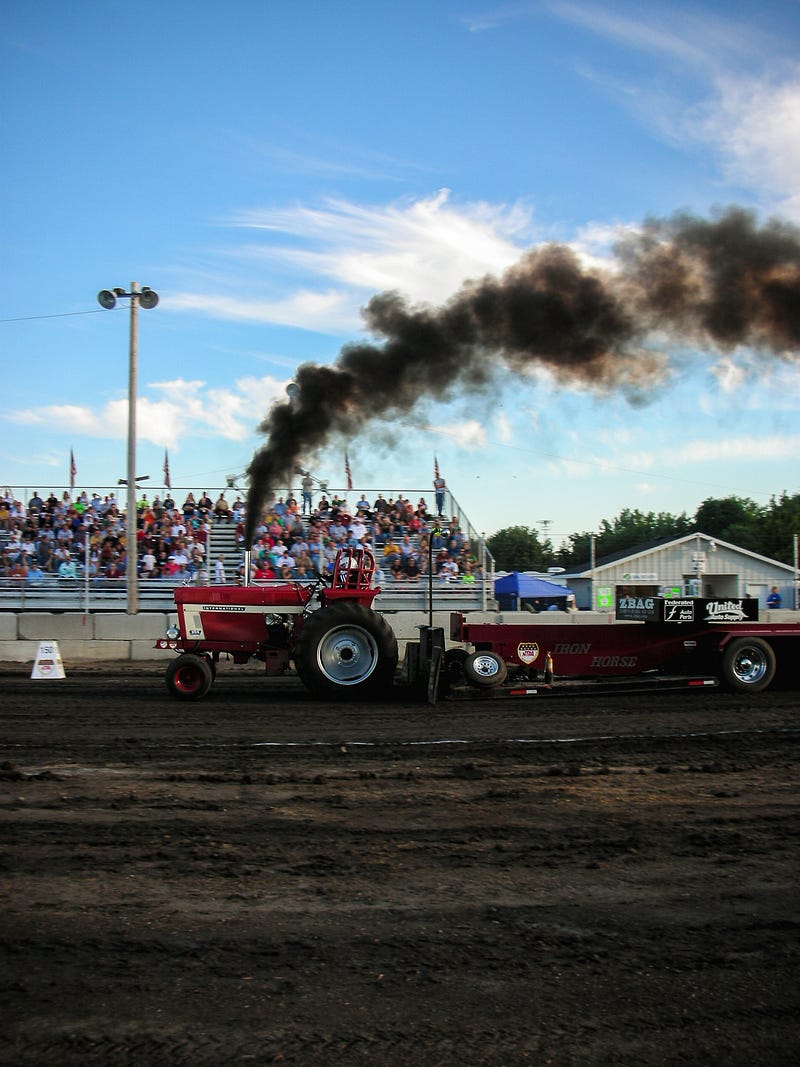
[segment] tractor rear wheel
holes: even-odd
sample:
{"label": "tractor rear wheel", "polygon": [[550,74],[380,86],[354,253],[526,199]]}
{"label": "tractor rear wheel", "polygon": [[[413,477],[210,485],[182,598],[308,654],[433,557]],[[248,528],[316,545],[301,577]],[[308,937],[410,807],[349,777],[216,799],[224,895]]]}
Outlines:
{"label": "tractor rear wheel", "polygon": [[318,609],[307,618],[297,640],[294,657],[295,666],[302,681],[312,694],[319,697],[338,699],[353,699],[385,693],[392,686],[398,657],[397,640],[391,628],[382,616],[360,604],[343,602]]}
{"label": "tractor rear wheel", "polygon": [[198,700],[205,696],[210,689],[214,679],[214,670],[208,657],[190,653],[183,653],[171,662],[167,668],[165,680],[167,688],[171,695],[182,700]]}

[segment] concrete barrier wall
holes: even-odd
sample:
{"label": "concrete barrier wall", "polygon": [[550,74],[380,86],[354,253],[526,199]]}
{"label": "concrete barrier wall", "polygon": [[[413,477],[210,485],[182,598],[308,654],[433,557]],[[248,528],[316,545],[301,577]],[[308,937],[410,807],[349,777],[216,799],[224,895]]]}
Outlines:
{"label": "concrete barrier wall", "polygon": [[163,637],[168,622],[174,615],[155,613],[145,613],[134,616],[124,614],[40,613],[4,614],[0,615],[0,664],[34,662],[40,641],[56,641],[63,661],[126,661],[169,660],[175,653],[153,649],[156,638]]}
{"label": "concrete barrier wall", "polygon": [[[176,654],[170,650],[157,650],[153,646],[157,639],[164,636],[167,625],[176,620],[175,614],[150,612],[129,616],[125,614],[41,613],[22,613],[0,612],[0,663],[34,663],[39,641],[57,641],[63,661],[168,661]],[[613,613],[570,612],[548,612],[538,616],[526,612],[468,612],[469,623],[489,622],[555,626],[579,626],[583,624],[614,623]],[[384,614],[398,638],[401,661],[407,642],[419,640],[419,627],[429,625],[428,612],[397,612]],[[762,622],[797,622],[799,613],[789,610],[761,612]],[[450,611],[434,612],[433,625],[443,628],[449,645]],[[640,625],[634,622],[619,625]]]}
{"label": "concrete barrier wall", "polygon": [[[141,613],[134,616],[123,614],[43,613],[0,613],[0,664],[34,662],[39,641],[56,641],[63,660],[84,661],[167,661],[176,655],[172,650],[158,650],[153,647],[156,640],[164,636],[167,626],[177,618],[174,613]],[[407,642],[419,640],[419,627],[429,625],[428,612],[394,612],[384,615],[396,634],[402,660]],[[531,621],[530,613],[492,613],[470,612],[470,621],[510,621],[517,614],[524,621]],[[433,613],[434,626],[442,627],[449,636],[450,611]],[[568,616],[563,615],[564,622],[569,622]],[[555,613],[550,613],[549,622]]]}

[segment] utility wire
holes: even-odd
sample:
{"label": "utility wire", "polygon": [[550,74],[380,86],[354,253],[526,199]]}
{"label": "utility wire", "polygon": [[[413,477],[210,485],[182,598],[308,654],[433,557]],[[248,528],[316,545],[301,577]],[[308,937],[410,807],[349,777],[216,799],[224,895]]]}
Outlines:
{"label": "utility wire", "polygon": [[[106,309],[98,308],[100,309],[68,313],[59,313],[0,319],[0,323],[6,323],[24,321],[30,321],[63,317],[71,317],[85,315],[100,314],[104,313]],[[120,308],[110,309],[108,310],[123,310],[122,305]]]}

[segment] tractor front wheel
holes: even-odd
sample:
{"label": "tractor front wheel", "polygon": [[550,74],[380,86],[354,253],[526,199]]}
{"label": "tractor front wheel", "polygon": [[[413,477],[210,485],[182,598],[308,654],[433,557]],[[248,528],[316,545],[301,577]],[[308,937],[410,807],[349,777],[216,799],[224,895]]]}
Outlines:
{"label": "tractor front wheel", "polygon": [[317,697],[339,699],[354,699],[386,693],[392,686],[398,657],[397,642],[394,632],[382,616],[360,604],[344,602],[316,610],[306,620],[297,640],[294,658],[296,669],[305,686]]}
{"label": "tractor front wheel", "polygon": [[214,670],[208,657],[190,653],[183,653],[171,662],[167,668],[165,680],[167,689],[172,696],[182,700],[198,700],[205,696],[210,689],[214,679]]}

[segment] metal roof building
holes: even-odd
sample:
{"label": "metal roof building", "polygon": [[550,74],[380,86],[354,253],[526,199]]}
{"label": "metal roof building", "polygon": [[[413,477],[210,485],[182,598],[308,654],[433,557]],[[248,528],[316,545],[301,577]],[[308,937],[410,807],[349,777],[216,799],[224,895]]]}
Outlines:
{"label": "metal roof building", "polygon": [[616,594],[676,596],[752,597],[757,599],[761,610],[766,609],[768,593],[776,585],[779,591],[783,609],[797,608],[797,567],[774,560],[699,532],[695,532],[671,540],[654,542],[633,547],[617,554],[599,558],[564,575],[565,582],[574,590],[578,609],[614,610]]}

